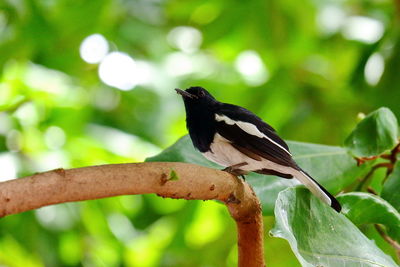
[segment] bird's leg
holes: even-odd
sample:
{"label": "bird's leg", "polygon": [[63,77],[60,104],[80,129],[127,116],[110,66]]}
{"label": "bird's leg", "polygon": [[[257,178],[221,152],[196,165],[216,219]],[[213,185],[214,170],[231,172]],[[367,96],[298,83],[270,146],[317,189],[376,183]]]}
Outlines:
{"label": "bird's leg", "polygon": [[249,163],[243,162],[241,163],[235,164],[231,166],[225,168],[221,171],[225,171],[236,176],[241,176],[245,181],[244,175],[250,172],[243,170],[242,170],[239,168],[246,165]]}

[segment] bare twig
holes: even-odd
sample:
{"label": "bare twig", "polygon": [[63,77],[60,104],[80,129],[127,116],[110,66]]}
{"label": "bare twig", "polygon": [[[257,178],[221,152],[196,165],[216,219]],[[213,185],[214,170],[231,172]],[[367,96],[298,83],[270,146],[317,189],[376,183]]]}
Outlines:
{"label": "bare twig", "polygon": [[[251,188],[248,184],[225,172],[192,164],[180,163],[161,163],[154,162],[150,163],[104,165],[66,170],[60,169],[34,175],[21,179],[12,180],[0,183],[0,216],[5,216],[30,210],[53,204],[102,198],[120,195],[155,193],[160,196],[175,198],[209,200],[213,199],[223,201],[228,208],[231,215],[236,222],[238,230],[238,242],[239,266],[254,267],[264,266],[263,245],[263,230],[262,215],[259,201]],[[174,180],[170,179],[173,172]]]}
{"label": "bare twig", "polygon": [[[374,160],[380,158],[387,160],[388,160],[394,165],[397,159],[397,154],[400,153],[400,139],[399,142],[388,154],[383,154],[374,156],[364,157],[355,157],[356,162],[357,160],[357,165],[359,166],[365,163],[366,162]],[[400,2],[400,0],[399,0],[399,4]]]}
{"label": "bare twig", "polygon": [[359,166],[365,163],[365,162],[374,160],[380,157],[383,157],[381,156],[371,156],[367,157],[355,157],[355,159],[357,162],[357,166]]}
{"label": "bare twig", "polygon": [[389,162],[379,163],[373,166],[369,172],[367,173],[365,177],[360,180],[360,182],[355,190],[359,191],[363,190],[363,187],[368,186],[368,182],[369,183],[372,176],[377,169],[383,167],[387,168],[386,174],[382,182],[382,184],[384,184],[391,173],[393,172],[394,166],[397,160],[397,156],[400,152],[400,142],[387,154],[382,154],[377,156],[363,157],[354,157],[357,162],[358,167],[368,161],[374,160],[380,158],[386,160],[390,161]]}
{"label": "bare twig", "polygon": [[379,195],[372,187],[368,186],[367,189],[368,192],[372,194],[377,196],[378,195]]}
{"label": "bare twig", "polygon": [[390,155],[390,160],[392,164],[396,164],[395,163],[397,159],[397,154],[400,153],[400,143],[396,145],[395,148],[392,149]]}
{"label": "bare twig", "polygon": [[386,163],[381,163],[374,165],[371,169],[365,176],[358,185],[356,189],[356,191],[362,191],[365,186],[369,186],[368,185],[373,175],[376,170],[383,167],[388,168],[388,170],[393,168],[393,167],[392,163],[390,163],[384,162]]}
{"label": "bare twig", "polygon": [[387,242],[395,249],[396,253],[397,256],[400,261],[400,244],[387,235],[385,231],[381,225],[377,224],[374,225],[379,234],[381,235],[383,239]]}

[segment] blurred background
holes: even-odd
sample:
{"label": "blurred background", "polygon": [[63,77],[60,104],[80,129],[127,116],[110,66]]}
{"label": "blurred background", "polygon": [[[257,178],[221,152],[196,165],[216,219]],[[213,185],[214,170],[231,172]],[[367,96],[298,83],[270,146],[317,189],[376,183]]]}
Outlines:
{"label": "blurred background", "polygon": [[[108,163],[139,162],[160,152],[186,133],[184,108],[180,98],[173,89],[199,85],[205,87],[219,100],[247,107],[271,124],[285,139],[341,146],[359,117],[381,106],[388,106],[400,117],[400,39],[399,30],[400,2],[391,0],[290,1],[164,0],[98,0],[94,1],[48,0],[1,0],[0,5],[0,180],[3,181],[55,168],[69,168]],[[117,197],[95,201],[57,205],[0,219],[0,266],[236,266],[236,229],[223,205],[213,202],[169,200],[148,195]],[[266,254],[268,266],[299,266],[286,241],[266,235]],[[273,225],[274,217],[265,217],[266,234]]]}

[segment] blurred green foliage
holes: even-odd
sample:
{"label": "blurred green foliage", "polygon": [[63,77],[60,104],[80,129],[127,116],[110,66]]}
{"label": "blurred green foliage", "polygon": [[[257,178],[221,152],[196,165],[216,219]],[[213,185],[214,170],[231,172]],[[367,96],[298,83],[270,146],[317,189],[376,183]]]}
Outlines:
{"label": "blurred green foliage", "polygon": [[[400,65],[400,43],[398,15],[392,1],[297,1],[155,0],[40,1],[30,0],[2,0],[0,6],[0,178],[4,180],[54,168],[66,168],[108,163],[141,161],[159,152],[185,134],[183,105],[172,89],[198,85],[207,88],[219,100],[245,106],[272,124],[284,139],[334,145],[341,145],[355,125],[358,112],[368,113],[381,106],[387,106],[400,118]],[[236,262],[235,227],[224,207],[218,203],[161,199],[155,196],[126,196],[114,198],[53,206],[0,219],[0,265],[8,266],[234,266]],[[86,63],[79,53],[84,38],[97,33],[107,40],[109,52],[122,52],[134,59],[139,67],[127,75],[137,81],[127,90],[120,90],[114,86],[108,86],[100,79],[99,70],[105,59],[99,64]],[[286,241],[266,236],[266,255],[269,266],[299,266]],[[373,229],[365,228],[364,232],[388,254],[394,252]],[[108,70],[121,80],[127,78],[120,66],[114,64]],[[265,218],[266,234],[272,227],[274,219],[269,216]]]}

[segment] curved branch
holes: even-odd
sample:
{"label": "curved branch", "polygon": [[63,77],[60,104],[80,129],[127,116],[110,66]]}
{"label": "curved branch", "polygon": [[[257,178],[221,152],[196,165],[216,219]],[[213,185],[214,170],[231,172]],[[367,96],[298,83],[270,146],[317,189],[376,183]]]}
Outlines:
{"label": "curved branch", "polygon": [[120,195],[142,194],[155,193],[160,196],[173,198],[207,200],[219,200],[225,203],[237,225],[238,231],[239,266],[254,267],[264,266],[263,247],[263,224],[260,203],[252,189],[248,184],[225,172],[192,164],[171,162],[151,162],[147,163],[141,163],[119,164],[96,166],[65,170],[59,169],[37,174],[21,179],[12,180],[0,183],[0,216],[5,216],[30,210],[53,204],[102,198]]}

